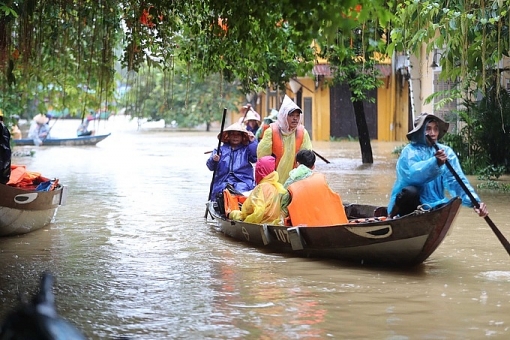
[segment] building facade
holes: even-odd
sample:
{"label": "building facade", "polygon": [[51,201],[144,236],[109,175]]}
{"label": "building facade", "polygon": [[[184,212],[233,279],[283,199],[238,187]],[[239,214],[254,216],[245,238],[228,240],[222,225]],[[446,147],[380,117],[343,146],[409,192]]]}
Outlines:
{"label": "building facade", "polygon": [[[415,117],[423,112],[435,113],[443,118],[447,117],[452,108],[456,108],[458,103],[452,102],[440,109],[434,109],[434,100],[427,104],[426,100],[432,93],[450,88],[453,84],[439,79],[441,68],[439,64],[440,53],[436,50],[426,55],[424,45],[421,55],[408,57],[403,55],[393,57],[388,62],[377,65],[380,72],[383,85],[371,94],[375,99],[374,103],[364,102],[364,109],[371,140],[388,141],[407,141],[406,134],[411,129]],[[279,90],[268,87],[265,91],[256,95],[253,104],[262,117],[268,116],[272,108],[278,109],[285,93],[291,98],[303,109],[305,126],[309,132],[313,141],[325,141],[337,139],[358,137],[356,122],[349,89],[345,84],[331,85],[332,76],[329,64],[324,61],[313,66],[312,76],[292,78],[284,91]],[[510,78],[507,82],[510,90]]]}

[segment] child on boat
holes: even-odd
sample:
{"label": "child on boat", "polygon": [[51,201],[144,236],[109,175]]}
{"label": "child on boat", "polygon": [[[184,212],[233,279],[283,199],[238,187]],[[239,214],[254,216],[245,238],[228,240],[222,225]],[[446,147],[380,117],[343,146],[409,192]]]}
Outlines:
{"label": "child on boat", "polygon": [[286,191],[282,185],[278,182],[279,176],[275,169],[275,158],[271,156],[264,156],[257,161],[255,169],[255,180],[257,184],[243,204],[241,210],[234,210],[229,213],[229,218],[235,220],[239,220],[251,223],[264,223],[276,225],[282,224],[281,217],[280,198]]}
{"label": "child on boat", "polygon": [[314,172],[316,156],[313,151],[304,149],[299,151],[296,156],[297,167],[289,172],[289,177],[283,186],[289,190],[282,197],[281,201],[282,215],[286,225],[327,226],[348,223],[348,219],[340,196],[330,188],[323,174]]}

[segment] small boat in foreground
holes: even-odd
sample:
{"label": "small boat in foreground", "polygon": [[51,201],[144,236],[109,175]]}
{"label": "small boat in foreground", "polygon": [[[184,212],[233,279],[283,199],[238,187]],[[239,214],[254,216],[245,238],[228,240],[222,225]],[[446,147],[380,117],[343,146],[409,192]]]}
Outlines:
{"label": "small boat in foreground", "polygon": [[[102,141],[106,138],[112,134],[110,133],[106,134],[76,137],[66,138],[49,138],[43,141],[42,146],[92,146]],[[19,146],[34,146],[34,143],[32,139],[24,138],[26,139],[12,139],[13,144]]]}
{"label": "small boat in foreground", "polygon": [[0,236],[6,236],[24,234],[44,227],[52,222],[57,212],[58,207],[64,204],[67,198],[67,187],[59,184],[57,184],[54,190],[46,191],[29,190],[2,184],[0,184]]}
{"label": "small boat in foreground", "polygon": [[213,218],[207,221],[225,235],[254,246],[280,253],[289,253],[304,257],[313,257],[343,260],[360,264],[375,264],[379,265],[408,267],[420,264],[428,258],[443,241],[451,227],[461,205],[461,198],[453,198],[445,205],[426,211],[416,211],[411,214],[398,218],[390,219],[374,217],[374,213],[381,208],[372,205],[350,204],[344,206],[350,223],[338,225],[317,227],[297,226],[291,227],[262,224],[254,224],[231,220],[219,213],[216,202],[211,201],[207,203],[209,215]]}

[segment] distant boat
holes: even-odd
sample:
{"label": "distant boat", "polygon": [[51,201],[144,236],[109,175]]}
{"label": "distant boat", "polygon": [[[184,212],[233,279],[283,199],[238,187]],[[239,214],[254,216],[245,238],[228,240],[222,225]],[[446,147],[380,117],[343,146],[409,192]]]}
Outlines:
{"label": "distant boat", "polygon": [[[49,138],[43,141],[42,146],[91,146],[95,145],[103,140],[112,134],[110,133],[106,134],[76,137],[66,138]],[[32,139],[24,138],[26,139],[12,139],[13,144],[19,146],[34,146],[34,143]]]}

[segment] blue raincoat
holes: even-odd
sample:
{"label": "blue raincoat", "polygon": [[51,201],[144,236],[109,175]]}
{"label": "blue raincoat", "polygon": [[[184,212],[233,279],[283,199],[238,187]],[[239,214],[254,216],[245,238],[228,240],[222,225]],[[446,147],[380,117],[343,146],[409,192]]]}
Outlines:
{"label": "blue raincoat", "polygon": [[[435,149],[427,144],[425,135],[426,123],[422,128],[411,136],[411,143],[404,147],[397,162],[396,169],[396,181],[393,187],[389,203],[387,209],[392,212],[396,197],[405,186],[414,186],[419,189],[421,203],[433,207],[446,202],[451,198],[445,196],[445,189],[451,197],[460,197],[464,206],[473,207],[472,203],[468,195],[464,191],[446,165],[439,166],[435,157]],[[449,147],[442,144],[436,143],[439,148],[445,151],[448,161],[477,201],[480,202],[480,199],[472,187],[469,183],[462,170],[458,159],[454,151]]]}
{"label": "blue raincoat", "polygon": [[[229,182],[235,189],[240,192],[250,191],[255,187],[254,170],[252,163],[256,163],[257,159],[257,150],[258,142],[255,140],[247,145],[240,145],[234,150],[228,143],[224,143],[220,148],[220,159],[217,165],[211,197],[214,198],[217,193],[223,192]],[[213,156],[218,152],[215,148],[206,163],[209,170],[214,171],[214,163]]]}

